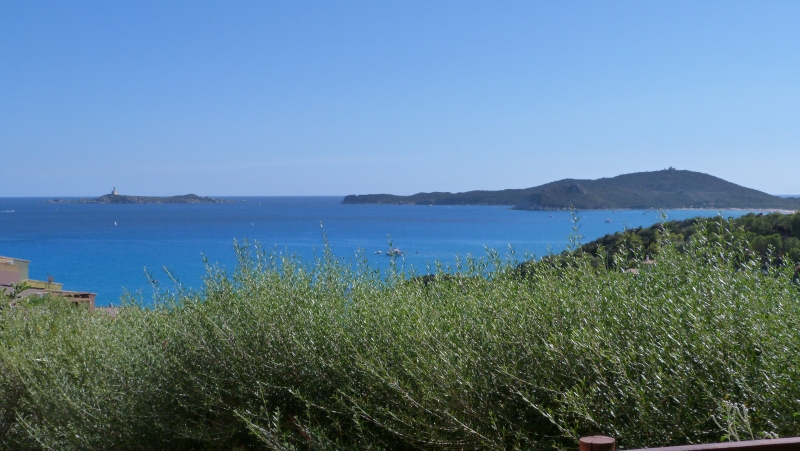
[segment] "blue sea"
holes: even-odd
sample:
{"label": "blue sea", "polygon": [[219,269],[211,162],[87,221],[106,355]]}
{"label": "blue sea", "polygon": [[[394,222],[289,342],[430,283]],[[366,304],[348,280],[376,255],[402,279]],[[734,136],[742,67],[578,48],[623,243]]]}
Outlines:
{"label": "blue sea", "polygon": [[[539,256],[564,250],[573,227],[569,212],[514,211],[507,207],[463,206],[343,205],[340,197],[229,197],[237,202],[220,204],[156,204],[132,205],[52,204],[41,198],[0,198],[0,255],[29,260],[31,279],[46,280],[51,275],[68,290],[97,292],[97,305],[119,304],[123,292],[140,293],[146,302],[153,294],[144,272],[145,268],[161,281],[169,281],[162,268],[169,268],[185,286],[199,287],[205,271],[203,256],[229,270],[235,269],[234,240],[259,241],[264,247],[297,254],[310,263],[324,245],[323,232],[337,257],[353,260],[359,248],[375,267],[388,267],[389,258],[374,252],[388,250],[390,235],[394,246],[406,252],[397,262],[422,273],[436,261],[453,264],[457,256],[485,256],[487,247],[505,254],[512,246],[520,260],[526,252]],[[586,241],[627,228],[652,225],[660,220],[656,211],[580,211],[580,231]],[[676,210],[666,212],[669,219],[683,219],[696,216],[738,217],[745,211]]]}

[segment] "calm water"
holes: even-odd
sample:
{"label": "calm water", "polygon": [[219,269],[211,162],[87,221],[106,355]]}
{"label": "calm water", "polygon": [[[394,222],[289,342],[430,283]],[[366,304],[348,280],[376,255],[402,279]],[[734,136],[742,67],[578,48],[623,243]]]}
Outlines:
{"label": "calm water", "polygon": [[[504,253],[511,244],[520,256],[526,251],[542,256],[550,245],[555,253],[564,249],[572,226],[569,212],[537,212],[513,211],[507,207],[455,206],[341,205],[341,197],[246,197],[245,201],[228,204],[166,205],[105,205],[49,204],[38,198],[0,198],[0,255],[30,260],[30,278],[44,280],[51,275],[67,289],[96,292],[98,305],[117,304],[124,289],[134,292],[141,290],[146,299],[151,292],[143,271],[146,266],[159,280],[166,281],[162,268],[169,267],[185,285],[197,287],[204,272],[202,255],[228,269],[234,269],[233,239],[259,240],[264,246],[299,254],[309,262],[323,245],[321,223],[336,256],[351,258],[358,249],[363,249],[373,265],[387,266],[389,257],[373,254],[388,249],[387,235],[391,235],[395,246],[406,251],[405,264],[424,273],[427,264],[438,260],[452,264],[457,254],[483,256],[487,246]],[[658,221],[658,213],[651,211],[589,211],[581,213],[581,231],[586,241],[629,227],[648,226]],[[718,215],[718,211],[678,211],[667,211],[670,219]],[[721,211],[724,216],[740,216],[742,211]]]}

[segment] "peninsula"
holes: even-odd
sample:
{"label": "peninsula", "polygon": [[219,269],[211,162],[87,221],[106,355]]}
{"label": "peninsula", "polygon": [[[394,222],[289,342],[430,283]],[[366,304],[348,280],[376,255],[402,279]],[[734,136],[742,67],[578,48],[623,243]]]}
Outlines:
{"label": "peninsula", "polygon": [[401,196],[386,194],[353,195],[345,196],[343,204],[402,204],[425,205],[506,205],[519,210],[561,210],[573,207],[585,210],[620,209],[679,209],[684,208],[721,209],[726,208],[800,210],[800,198],[784,198],[741,186],[704,173],[670,168],[658,171],[633,173],[593,180],[565,179],[530,188],[493,191],[471,191],[458,193],[442,192],[420,193],[408,196]]}
{"label": "peninsula", "polygon": [[56,199],[45,201],[48,203],[69,203],[92,204],[187,204],[210,203],[227,203],[234,202],[226,199],[215,199],[208,197],[203,197],[193,194],[164,197],[140,196],[120,195],[114,187],[111,193],[95,198],[69,199]]}

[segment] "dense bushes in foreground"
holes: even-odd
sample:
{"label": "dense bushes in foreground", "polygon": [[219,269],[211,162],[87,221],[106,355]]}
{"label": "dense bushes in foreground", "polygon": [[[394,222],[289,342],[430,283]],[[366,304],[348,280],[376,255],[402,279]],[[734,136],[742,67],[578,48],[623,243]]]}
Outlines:
{"label": "dense bushes in foreground", "polygon": [[618,437],[620,447],[667,445],[755,437],[800,435],[800,292],[789,267],[762,267],[731,234],[695,233],[680,253],[664,240],[657,264],[643,269],[637,275],[592,267],[588,256],[573,255],[570,265],[539,265],[521,277],[513,264],[493,258],[456,265],[453,276],[413,280],[400,271],[382,274],[364,264],[344,265],[327,254],[312,267],[249,247],[239,247],[239,266],[232,275],[211,268],[203,290],[164,295],[155,309],[125,308],[116,319],[59,304],[0,311],[0,442],[8,449],[274,449],[279,450],[392,449],[575,449],[577,437],[599,433]]}

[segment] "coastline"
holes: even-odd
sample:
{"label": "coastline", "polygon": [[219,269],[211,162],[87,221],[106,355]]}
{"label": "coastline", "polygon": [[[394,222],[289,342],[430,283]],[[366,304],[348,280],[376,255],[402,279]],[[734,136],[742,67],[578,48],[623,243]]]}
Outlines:
{"label": "coastline", "polygon": [[[647,212],[670,211],[707,211],[711,210],[726,211],[738,211],[758,213],[776,213],[789,215],[800,211],[800,209],[796,210],[769,208],[753,208],[731,207],[712,208],[683,207],[679,208],[620,208],[598,209],[586,209],[576,208],[575,211],[596,211],[600,212],[605,211],[611,212],[618,211],[643,211]],[[511,210],[526,211],[571,211],[568,209],[555,209],[551,210],[539,209],[535,210],[531,209],[516,209],[512,207]],[[456,206],[471,206],[469,205],[453,205]],[[414,204],[405,204],[409,206]]]}
{"label": "coastline", "polygon": [[[597,209],[575,208],[576,211],[594,211],[601,212],[605,211],[609,212],[622,211],[650,211],[655,212],[662,211],[707,211],[711,210],[726,211],[738,211],[758,213],[776,213],[790,215],[800,210],[796,210],[775,208],[756,208],[734,207],[722,207],[718,208],[710,207],[677,207],[675,208],[609,208]],[[398,206],[428,207],[504,207],[511,210],[520,211],[549,212],[559,212],[570,211],[570,208],[548,209],[539,209],[517,208],[513,205],[493,204],[433,204],[435,205],[413,203],[409,202],[389,203],[375,202],[377,203],[347,203],[339,202],[343,205],[375,205]]]}
{"label": "coastline", "polygon": [[[788,214],[793,214],[800,210],[777,209],[771,208],[759,208],[755,209],[747,208],[721,208],[718,210],[743,211],[759,213],[776,213],[790,215]],[[694,211],[709,210],[714,210],[714,208],[672,208],[668,210]]]}

